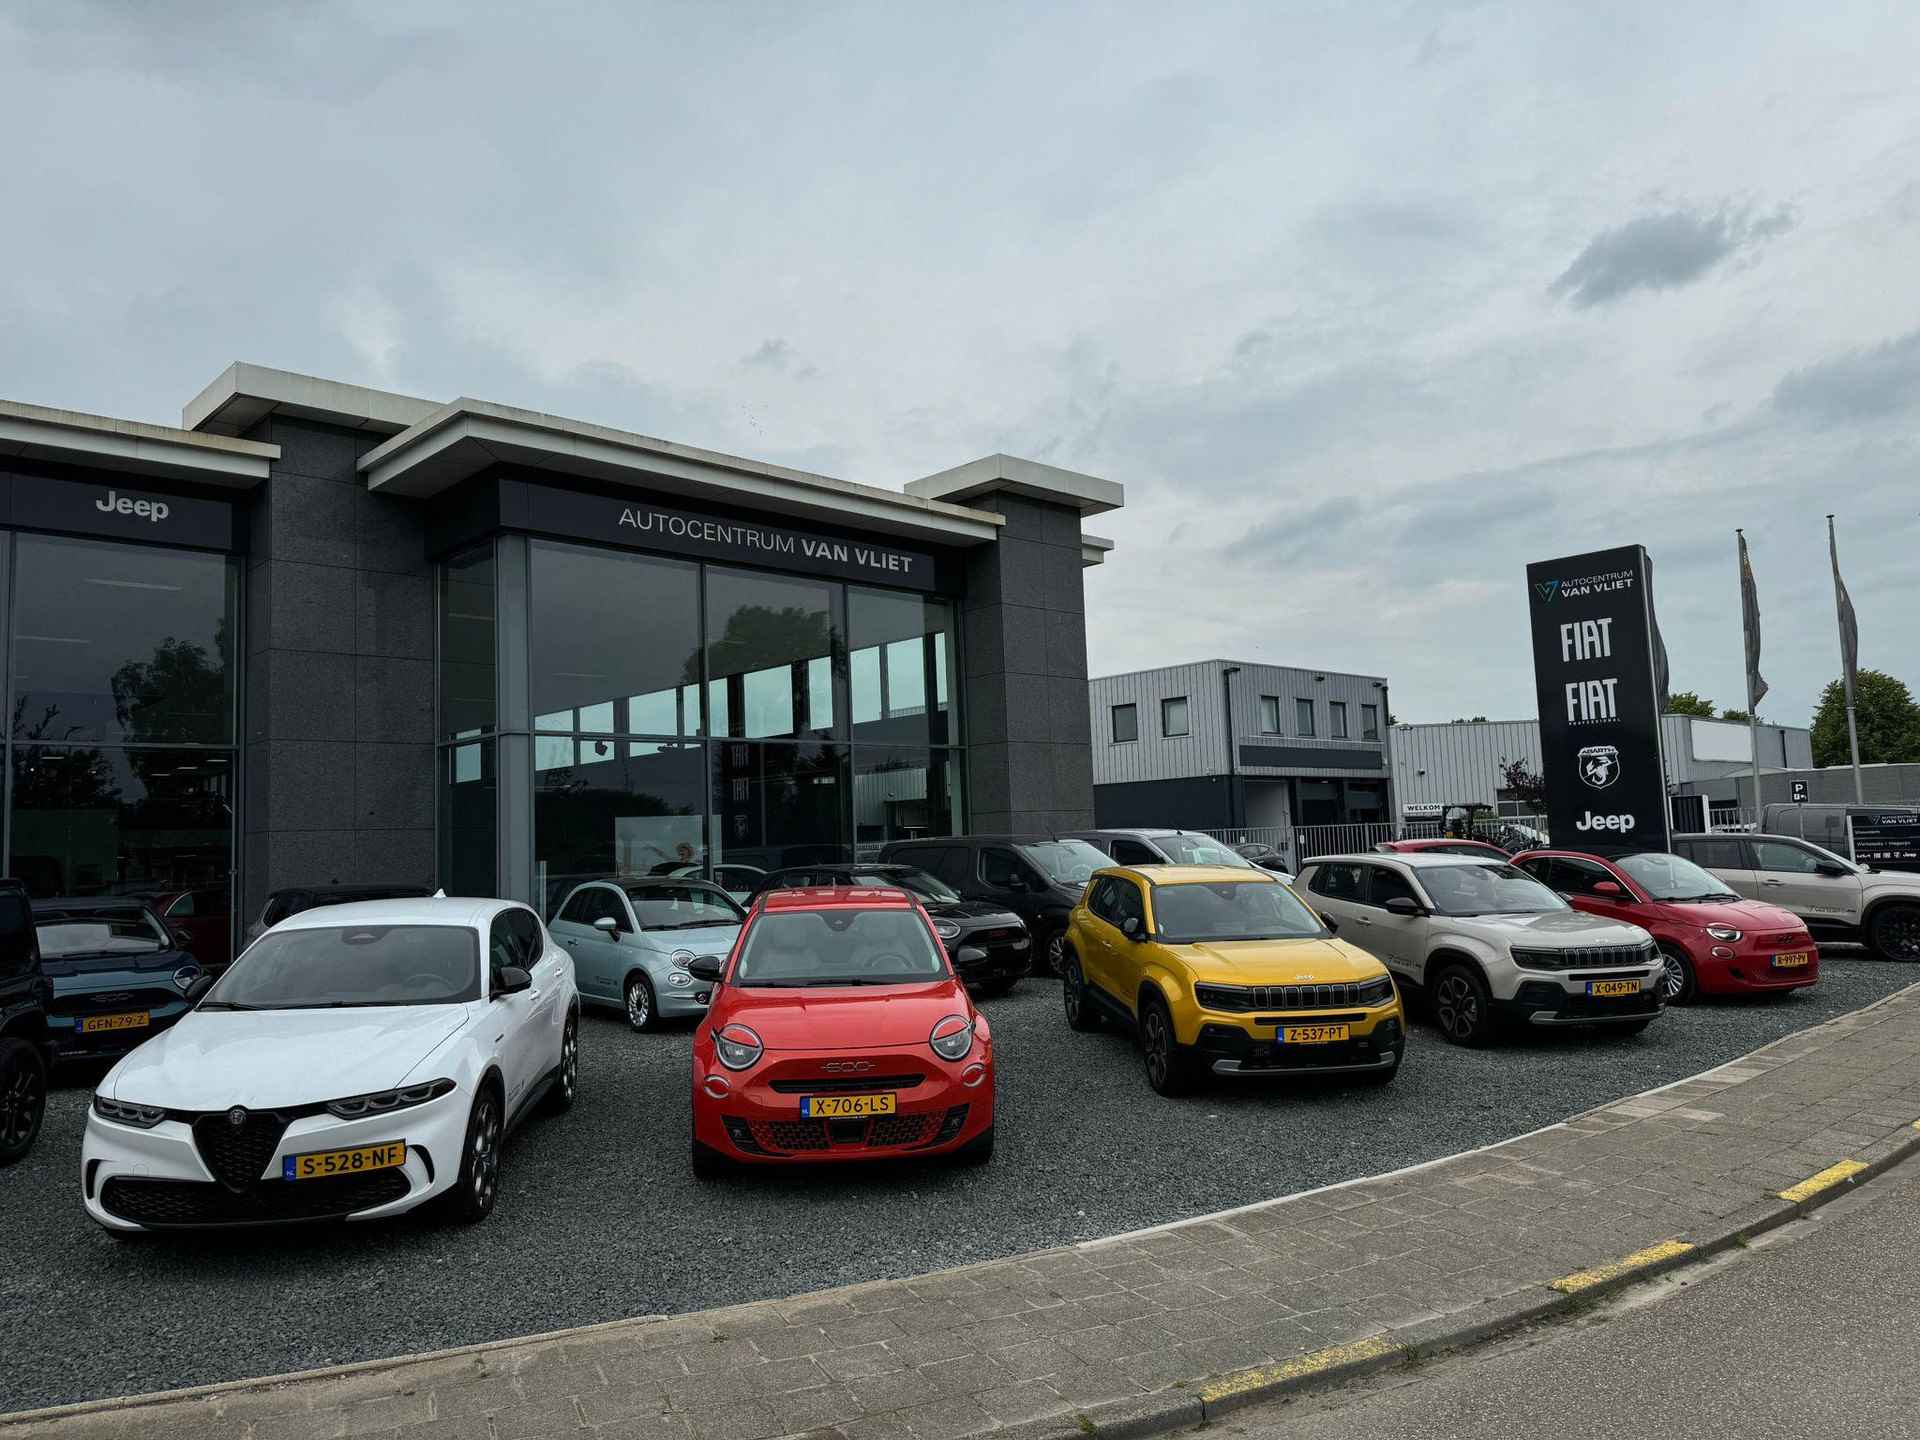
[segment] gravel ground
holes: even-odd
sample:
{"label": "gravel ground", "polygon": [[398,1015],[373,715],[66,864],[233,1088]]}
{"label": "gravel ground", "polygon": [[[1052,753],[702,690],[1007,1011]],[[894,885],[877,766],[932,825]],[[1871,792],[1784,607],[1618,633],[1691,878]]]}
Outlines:
{"label": "gravel ground", "polygon": [[568,1117],[531,1120],[507,1146],[500,1207],[486,1224],[467,1230],[419,1218],[383,1225],[112,1242],[86,1219],[75,1194],[81,1129],[93,1075],[66,1076],[30,1161],[1,1174],[0,1411],[341,1363],[653,1313],[681,1311],[935,1269],[1167,1221],[1383,1171],[1498,1140],[1732,1059],[1786,1033],[1865,1005],[1920,979],[1920,971],[1844,951],[1829,959],[1816,990],[1775,1001],[1708,1004],[1671,1013],[1638,1038],[1549,1033],[1483,1052],[1458,1051],[1417,1023],[1403,1074],[1384,1090],[1251,1082],[1172,1103],[1153,1096],[1127,1039],[1067,1032],[1053,981],[1033,980],[988,1006],[1000,1065],[997,1157],[980,1171],[913,1166],[749,1176],[698,1186],[686,1169],[690,1031],[636,1036],[614,1015],[590,1013],[582,1030],[582,1101]]}

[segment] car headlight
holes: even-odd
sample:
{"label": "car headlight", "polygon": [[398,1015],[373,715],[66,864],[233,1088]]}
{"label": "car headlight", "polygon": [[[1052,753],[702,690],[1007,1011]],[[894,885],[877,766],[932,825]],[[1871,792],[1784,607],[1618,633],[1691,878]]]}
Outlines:
{"label": "car headlight", "polygon": [[1725,942],[1737,942],[1743,938],[1743,932],[1737,928],[1728,925],[1715,923],[1707,925],[1705,929],[1707,935],[1714,939]]}
{"label": "car headlight", "polygon": [[932,923],[935,932],[943,942],[957,940],[962,932],[962,927],[956,923],[946,920],[937,920]]}
{"label": "car headlight", "polygon": [[1391,977],[1383,975],[1377,979],[1363,983],[1357,988],[1356,997],[1359,1004],[1370,1007],[1385,1004],[1393,999],[1395,991],[1394,983]]}
{"label": "car headlight", "polygon": [[744,1025],[728,1024],[715,1033],[715,1045],[717,1057],[726,1068],[737,1071],[749,1068],[761,1058],[764,1048],[760,1038],[754,1031]]}
{"label": "car headlight", "polygon": [[1511,959],[1516,966],[1529,969],[1558,971],[1570,968],[1570,957],[1558,951],[1515,946],[1510,948]]}
{"label": "car headlight", "polygon": [[969,1052],[973,1043],[973,1022],[965,1016],[955,1014],[944,1017],[934,1026],[929,1039],[930,1046],[939,1057],[948,1060],[959,1060]]}
{"label": "car headlight", "polygon": [[141,1129],[151,1129],[166,1118],[166,1109],[116,1101],[96,1092],[91,1099],[94,1113],[107,1120]]}
{"label": "car headlight", "polygon": [[333,1100],[326,1103],[326,1109],[338,1118],[355,1119],[392,1112],[425,1104],[456,1089],[453,1079],[443,1078],[418,1084]]}
{"label": "car headlight", "polygon": [[685,970],[696,957],[694,952],[684,949],[674,950],[669,957],[670,965],[676,969]]}

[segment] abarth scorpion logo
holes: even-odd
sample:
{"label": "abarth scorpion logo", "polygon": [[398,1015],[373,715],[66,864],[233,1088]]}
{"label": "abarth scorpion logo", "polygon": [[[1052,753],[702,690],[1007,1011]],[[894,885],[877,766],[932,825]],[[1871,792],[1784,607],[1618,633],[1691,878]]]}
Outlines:
{"label": "abarth scorpion logo", "polygon": [[234,1107],[227,1112],[226,1118],[230,1126],[237,1128],[244,1126],[248,1118],[248,1111],[242,1107]]}
{"label": "abarth scorpion logo", "polygon": [[1594,745],[1581,748],[1577,755],[1578,773],[1583,783],[1596,790],[1608,788],[1617,780],[1621,768],[1618,748],[1611,745]]}

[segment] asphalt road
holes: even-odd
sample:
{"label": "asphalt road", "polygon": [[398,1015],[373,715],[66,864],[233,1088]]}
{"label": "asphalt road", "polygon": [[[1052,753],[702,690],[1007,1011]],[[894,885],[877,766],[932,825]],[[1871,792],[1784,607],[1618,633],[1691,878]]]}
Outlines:
{"label": "asphalt road", "polygon": [[1075,1036],[1064,1027],[1056,982],[1030,979],[1004,1000],[988,1001],[1000,1070],[997,1156],[987,1168],[963,1171],[921,1165],[748,1176],[700,1186],[686,1168],[690,1031],[635,1036],[617,1016],[590,1012],[582,1032],[582,1099],[567,1117],[531,1120],[507,1146],[499,1208],[484,1225],[465,1230],[418,1217],[384,1225],[111,1241],[86,1219],[77,1198],[79,1142],[92,1075],[55,1092],[36,1153],[0,1180],[0,1411],[327,1365],[659,1312],[675,1312],[929,1270],[1149,1225],[1379,1172],[1498,1140],[1737,1057],[1768,1041],[1920,981],[1920,971],[1860,956],[1830,959],[1813,993],[1754,1003],[1716,1003],[1670,1013],[1638,1038],[1547,1033],[1488,1051],[1459,1051],[1417,1023],[1403,1074],[1384,1090],[1248,1082],[1174,1102],[1152,1095],[1130,1042],[1114,1034]]}
{"label": "asphalt road", "polygon": [[1238,1440],[1409,1440],[1466,1435],[1622,1440],[1801,1440],[1807,1436],[1842,1435],[1851,1440],[1912,1437],[1920,1411],[1920,1327],[1914,1323],[1914,1276],[1920,1264],[1920,1163],[1910,1162],[1760,1248],[1733,1256],[1685,1286],[1657,1285],[1636,1303],[1616,1304],[1583,1323],[1556,1327],[1349,1390],[1231,1414],[1209,1431]]}

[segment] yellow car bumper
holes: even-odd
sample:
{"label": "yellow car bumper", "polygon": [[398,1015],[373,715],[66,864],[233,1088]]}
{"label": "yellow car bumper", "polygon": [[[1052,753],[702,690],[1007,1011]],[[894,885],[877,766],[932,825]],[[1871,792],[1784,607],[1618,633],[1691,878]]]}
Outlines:
{"label": "yellow car bumper", "polygon": [[1407,1039],[1403,1008],[1397,998],[1383,1005],[1336,1010],[1233,1013],[1183,1006],[1188,1013],[1174,1017],[1181,1044],[1191,1046],[1201,1064],[1220,1074],[1319,1073],[1361,1073],[1390,1071],[1400,1063]]}

